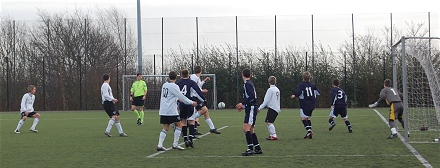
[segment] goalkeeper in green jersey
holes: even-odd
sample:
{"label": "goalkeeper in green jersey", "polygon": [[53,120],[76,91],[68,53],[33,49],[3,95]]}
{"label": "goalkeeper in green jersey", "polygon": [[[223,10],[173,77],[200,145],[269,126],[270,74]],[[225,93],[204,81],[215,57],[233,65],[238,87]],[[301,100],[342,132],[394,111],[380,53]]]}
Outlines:
{"label": "goalkeeper in green jersey", "polygon": [[[144,102],[146,98],[147,90],[148,90],[145,81],[142,80],[142,74],[140,73],[138,73],[136,79],[137,79],[132,85],[130,92],[130,101],[132,101],[132,103],[131,110],[135,112],[134,113],[137,118],[137,124],[139,125],[143,125],[144,117],[144,112],[143,110]],[[139,107],[139,111],[135,108]]]}

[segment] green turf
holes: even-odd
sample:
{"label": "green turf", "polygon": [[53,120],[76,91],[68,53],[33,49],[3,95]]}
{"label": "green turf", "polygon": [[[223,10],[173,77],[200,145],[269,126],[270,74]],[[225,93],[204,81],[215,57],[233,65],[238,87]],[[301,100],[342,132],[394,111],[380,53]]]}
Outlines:
{"label": "green turf", "polygon": [[[349,109],[349,118],[353,126],[353,133],[349,134],[346,127],[341,118],[335,120],[337,125],[332,132],[328,131],[327,117],[330,109],[318,109],[314,111],[312,121],[313,129],[315,134],[312,140],[302,138],[306,132],[299,118],[299,109],[283,109],[275,123],[279,141],[267,141],[268,131],[264,121],[266,110],[261,111],[257,118],[256,131],[264,154],[245,157],[240,155],[246,148],[245,137],[242,130],[242,126],[244,113],[239,113],[233,110],[224,110],[210,111],[212,120],[217,128],[223,128],[220,135],[209,134],[195,141],[195,147],[183,151],[171,150],[158,154],[156,150],[159,134],[162,127],[159,123],[159,117],[157,112],[152,111],[145,114],[145,121],[143,126],[137,125],[133,112],[121,112],[121,124],[128,137],[118,137],[115,126],[112,130],[113,137],[109,138],[103,134],[108,122],[108,118],[104,111],[58,112],[41,112],[42,118],[37,127],[40,133],[33,133],[29,131],[33,118],[26,121],[19,134],[13,133],[19,119],[19,112],[0,112],[0,144],[1,167],[195,167],[259,167],[425,167],[399,139],[388,140],[389,131],[388,127],[372,109]],[[434,167],[440,167],[439,157],[440,143],[429,144],[410,144]],[[168,148],[172,146],[173,131],[169,131],[163,146]],[[206,133],[210,131],[202,117],[199,132]],[[386,119],[388,109],[378,109]],[[154,154],[158,155],[151,158],[147,157]]]}

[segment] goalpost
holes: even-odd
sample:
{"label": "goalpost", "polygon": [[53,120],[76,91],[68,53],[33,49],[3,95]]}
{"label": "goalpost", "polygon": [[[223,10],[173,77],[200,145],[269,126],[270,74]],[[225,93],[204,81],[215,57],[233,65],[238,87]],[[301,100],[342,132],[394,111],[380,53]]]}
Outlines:
{"label": "goalpost", "polygon": [[[144,110],[158,110],[160,106],[160,97],[162,90],[161,88],[164,83],[168,81],[168,75],[142,75],[142,79],[146,82],[148,90],[147,92],[146,99],[144,102]],[[211,80],[206,82],[205,83],[202,88],[209,90],[204,95],[208,102],[207,109],[217,109],[217,97],[216,82],[216,78],[215,74],[202,74],[200,78],[202,80],[207,77],[210,77]],[[133,83],[136,79],[136,75],[123,75],[122,84],[123,89],[122,102],[122,106],[123,104],[122,110],[126,111],[131,109],[131,103],[129,100],[130,94],[130,90]],[[179,75],[177,79],[179,81]]]}
{"label": "goalpost", "polygon": [[[424,143],[433,142],[433,139],[440,137],[440,51],[440,38],[436,37],[403,37],[391,47],[393,62],[393,86],[403,93],[404,115],[405,126],[404,133],[406,142],[413,143]],[[409,131],[410,137],[407,136]]]}

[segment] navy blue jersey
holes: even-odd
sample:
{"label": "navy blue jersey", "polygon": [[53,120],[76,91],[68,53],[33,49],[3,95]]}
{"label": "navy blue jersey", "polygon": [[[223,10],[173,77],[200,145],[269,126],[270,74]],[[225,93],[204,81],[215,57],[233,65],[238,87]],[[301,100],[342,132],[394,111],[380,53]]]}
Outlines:
{"label": "navy blue jersey", "polygon": [[[200,101],[204,102],[206,100],[200,88],[197,84],[197,83],[192,80],[188,78],[185,79],[181,78],[177,83],[178,87],[179,86],[181,93],[187,97],[188,98],[194,100],[193,97],[197,97]],[[191,90],[192,90],[196,91],[197,95],[191,95]]]}
{"label": "navy blue jersey", "polygon": [[345,93],[341,88],[337,87],[333,87],[331,90],[332,102],[332,106],[336,105],[341,106],[346,106],[347,97]]}
{"label": "navy blue jersey", "polygon": [[298,84],[297,88],[294,93],[295,97],[298,97],[299,99],[300,104],[300,108],[304,110],[314,110],[316,102],[316,96],[321,94],[315,84],[308,82],[306,82],[304,81],[299,84]]}
{"label": "navy blue jersey", "polygon": [[257,105],[257,97],[254,85],[252,81],[251,80],[247,80],[244,84],[243,89],[243,100],[242,104],[245,106],[252,106]]}

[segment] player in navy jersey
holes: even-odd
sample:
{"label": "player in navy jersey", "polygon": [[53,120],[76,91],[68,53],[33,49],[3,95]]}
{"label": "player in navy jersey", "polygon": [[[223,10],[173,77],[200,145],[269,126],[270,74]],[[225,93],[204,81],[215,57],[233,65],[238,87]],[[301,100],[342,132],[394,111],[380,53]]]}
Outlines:
{"label": "player in navy jersey", "polygon": [[235,106],[239,113],[244,107],[245,111],[245,116],[244,120],[243,129],[246,138],[248,149],[241,154],[244,156],[248,156],[254,154],[262,154],[262,150],[258,141],[258,139],[255,133],[254,128],[259,107],[257,103],[257,96],[253,82],[250,80],[252,75],[250,69],[244,69],[242,72],[242,78],[244,82],[243,91],[243,101]]}
{"label": "player in navy jersey", "polygon": [[346,101],[347,103],[347,97],[344,91],[340,88],[339,87],[339,80],[335,78],[332,82],[333,87],[331,90],[332,101],[331,105],[331,109],[328,121],[330,124],[329,131],[331,131],[336,125],[336,124],[333,119],[340,115],[343,119],[348,129],[349,133],[352,133],[352,127],[348,119],[347,112],[347,106]]}
{"label": "player in navy jersey", "polygon": [[311,73],[307,71],[303,73],[303,81],[299,84],[294,92],[291,96],[292,100],[296,97],[300,98],[299,99],[300,107],[300,114],[302,122],[304,126],[307,131],[306,136],[305,134],[304,139],[312,139],[313,133],[312,128],[312,124],[310,119],[316,103],[316,96],[321,94],[316,86],[316,85],[310,82],[312,78]]}
{"label": "player in navy jersey", "polygon": [[[198,100],[200,103],[198,110],[200,110],[203,105],[204,102],[206,102],[202,92],[196,82],[195,82],[189,78],[189,72],[186,68],[181,71],[181,77],[177,84],[179,86],[181,93],[187,97],[188,98],[195,101]],[[188,133],[188,128],[187,124],[188,122],[188,118],[193,115],[194,111],[194,107],[190,105],[186,105],[182,103],[179,104],[181,123],[182,121],[182,132],[186,147],[194,147],[193,140],[195,133],[195,121],[193,120],[189,120],[189,136],[187,135]],[[196,91],[196,95],[195,95],[191,93],[192,91]],[[192,96],[197,96],[195,97]]]}

